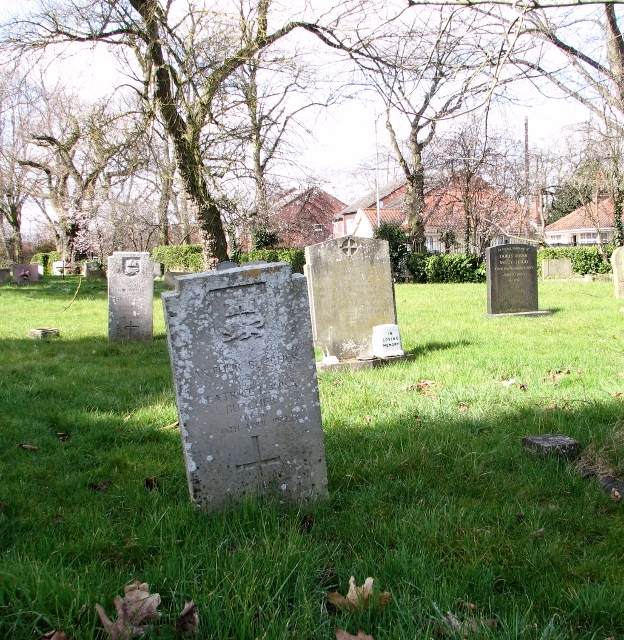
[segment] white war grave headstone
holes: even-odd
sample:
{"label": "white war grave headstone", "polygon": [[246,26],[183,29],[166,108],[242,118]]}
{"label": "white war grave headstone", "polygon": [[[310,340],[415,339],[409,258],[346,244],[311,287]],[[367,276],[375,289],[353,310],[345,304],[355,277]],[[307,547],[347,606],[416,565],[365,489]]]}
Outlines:
{"label": "white war grave headstone", "polygon": [[221,510],[230,502],[241,502],[246,496],[277,495],[280,501],[309,501],[327,495],[327,477],[316,372],[305,277],[294,273],[286,262],[232,268],[222,265],[216,271],[177,277],[174,291],[162,294],[170,355],[189,490],[193,503],[206,510]]}
{"label": "white war grave headstone", "polygon": [[624,247],[617,247],[613,252],[611,258],[611,262],[613,270],[613,277],[615,292],[615,296],[618,300],[624,298]]}
{"label": "white war grave headstone", "polygon": [[305,273],[307,278],[315,346],[321,348],[326,356],[332,356],[341,361],[372,357],[372,339],[373,327],[377,325],[396,325],[396,313],[388,243],[384,240],[348,236],[305,247],[306,258]]}
{"label": "white war grave headstone", "polygon": [[151,341],[153,337],[153,266],[150,254],[146,252],[115,252],[108,259],[108,298],[109,320],[108,325],[110,342],[129,341]]}

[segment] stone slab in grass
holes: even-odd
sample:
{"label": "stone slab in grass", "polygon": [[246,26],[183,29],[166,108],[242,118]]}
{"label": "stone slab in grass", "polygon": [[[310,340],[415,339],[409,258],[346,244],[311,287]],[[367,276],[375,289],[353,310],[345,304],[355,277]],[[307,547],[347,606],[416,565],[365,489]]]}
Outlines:
{"label": "stone slab in grass", "polygon": [[316,368],[318,372],[323,372],[330,371],[334,372],[345,371],[352,371],[373,369],[386,366],[400,362],[410,362],[414,360],[414,354],[405,354],[402,356],[396,356],[385,358],[373,358],[362,360],[350,360],[328,363],[322,361],[316,363]]}
{"label": "stone slab in grass", "polygon": [[51,337],[60,337],[59,329],[55,328],[35,328],[28,331],[28,337],[34,339],[45,339]]}
{"label": "stone slab in grass", "polygon": [[175,291],[162,294],[183,449],[191,498],[196,505],[209,511],[221,510],[231,502],[240,502],[250,496],[275,495],[282,502],[303,502],[327,495],[327,475],[306,281],[303,275],[291,273],[290,264],[272,263],[194,274],[175,278]]}
{"label": "stone slab in grass", "polygon": [[562,434],[545,434],[534,436],[527,436],[523,438],[523,449],[531,454],[545,457],[552,456],[573,460],[580,454],[581,446],[577,440]]}

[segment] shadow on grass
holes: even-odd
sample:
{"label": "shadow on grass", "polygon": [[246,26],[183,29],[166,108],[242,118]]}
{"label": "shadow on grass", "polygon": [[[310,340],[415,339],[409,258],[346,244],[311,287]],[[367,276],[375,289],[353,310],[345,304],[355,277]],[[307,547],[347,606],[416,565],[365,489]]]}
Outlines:
{"label": "shadow on grass", "polygon": [[458,341],[442,342],[430,342],[406,351],[406,353],[416,356],[420,356],[430,352],[449,350],[469,346],[473,343],[466,340],[456,340]]}

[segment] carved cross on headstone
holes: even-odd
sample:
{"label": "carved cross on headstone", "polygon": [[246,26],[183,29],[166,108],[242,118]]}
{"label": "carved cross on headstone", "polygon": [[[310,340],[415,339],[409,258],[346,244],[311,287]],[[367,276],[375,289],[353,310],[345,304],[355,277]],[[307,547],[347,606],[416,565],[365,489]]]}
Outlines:
{"label": "carved cross on headstone", "polygon": [[133,325],[132,321],[131,320],[130,324],[125,326],[124,328],[128,330],[129,330],[129,335],[132,336],[132,330],[136,328],[138,329],[141,326],[139,325]]}
{"label": "carved cross on headstone", "polygon": [[278,464],[281,456],[277,456],[263,459],[260,452],[259,440],[259,436],[252,436],[255,452],[255,460],[244,464],[236,465],[237,469],[241,470],[244,469],[256,469],[259,474],[259,478],[261,482],[265,481],[263,470],[264,466],[272,464]]}
{"label": "carved cross on headstone", "polygon": [[343,252],[349,257],[353,255],[357,250],[359,245],[357,243],[353,238],[350,237],[342,243],[341,247]]}

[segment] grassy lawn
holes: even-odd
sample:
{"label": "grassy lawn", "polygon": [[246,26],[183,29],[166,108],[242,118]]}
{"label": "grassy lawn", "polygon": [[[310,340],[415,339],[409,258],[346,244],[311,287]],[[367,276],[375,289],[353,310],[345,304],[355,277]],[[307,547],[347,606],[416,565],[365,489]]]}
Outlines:
{"label": "grassy lawn", "polygon": [[[588,463],[624,479],[624,394],[623,301],[615,300],[611,283],[540,283],[540,308],[554,310],[552,317],[486,319],[486,285],[397,285],[396,298],[404,348],[415,355],[415,362],[366,372],[324,374],[319,377],[331,499],[302,510],[251,501],[221,515],[206,515],[190,506],[175,411],[159,290],[155,299],[155,341],[148,344],[107,344],[106,284],[85,281],[70,308],[78,278],[46,278],[38,285],[0,285],[0,638],[27,639],[60,628],[75,640],[105,637],[93,605],[100,603],[112,615],[114,597],[137,578],[162,596],[161,617],[145,638],[175,638],[174,621],[187,600],[198,603],[202,639],[332,639],[337,626],[355,634],[360,626],[377,640],[437,637],[439,620],[445,613],[497,620],[496,630],[480,628],[470,638],[624,638],[624,499],[619,503],[564,463],[534,458],[521,450],[522,435],[562,432],[581,441]],[[391,591],[393,601],[383,610],[343,612],[328,604],[326,591],[347,592],[350,575],[361,585],[367,576],[375,578],[375,591]],[[26,338],[29,328],[59,327],[62,338],[42,342]]]}

